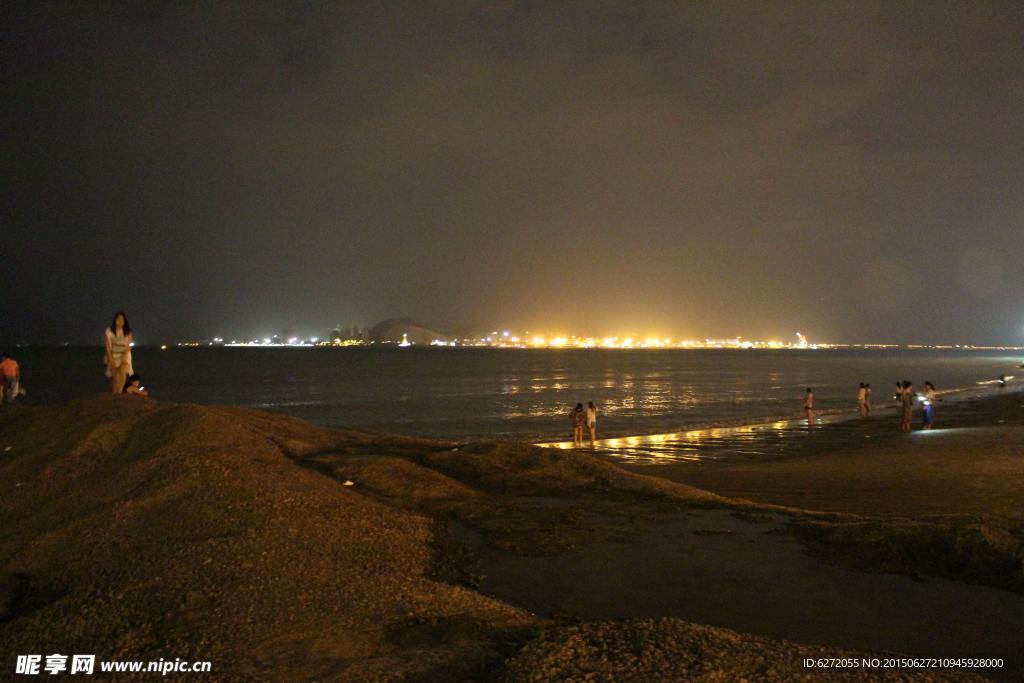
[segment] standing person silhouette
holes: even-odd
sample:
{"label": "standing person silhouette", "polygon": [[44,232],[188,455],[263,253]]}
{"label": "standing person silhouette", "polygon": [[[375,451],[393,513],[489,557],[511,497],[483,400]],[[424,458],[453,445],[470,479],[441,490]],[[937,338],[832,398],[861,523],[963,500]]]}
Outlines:
{"label": "standing person silhouette", "polygon": [[583,442],[583,430],[586,419],[586,414],[582,403],[577,403],[576,407],[571,413],[573,429],[573,436],[574,448],[582,448]]}
{"label": "standing person silhouette", "polygon": [[871,407],[871,392],[870,383],[865,383],[865,417],[870,417]]}
{"label": "standing person silhouette", "polygon": [[910,431],[913,409],[913,403],[915,395],[912,384],[909,380],[905,380],[902,384],[902,392],[901,396],[902,408],[902,423],[901,427],[903,431]]}
{"label": "standing person silhouette", "polygon": [[592,401],[588,401],[586,412],[586,423],[589,431],[590,441],[590,447],[595,448],[596,432],[596,421],[597,407]]}
{"label": "standing person silhouette", "polygon": [[112,379],[112,393],[122,393],[127,377],[133,373],[131,354],[132,330],[123,312],[117,312],[110,327],[105,332],[105,340],[107,371],[106,375]]}
{"label": "standing person silhouette", "polygon": [[812,389],[808,387],[805,394],[804,411],[805,409],[808,427],[810,427],[812,422],[813,416],[814,397],[813,396]]}
{"label": "standing person silhouette", "polygon": [[867,409],[866,405],[867,397],[867,391],[865,383],[861,382],[857,395],[859,410],[861,418],[867,418]]}
{"label": "standing person silhouette", "polygon": [[936,393],[934,385],[929,381],[924,382],[924,389],[922,397],[922,413],[924,429],[930,430],[933,426],[934,418],[934,404],[936,397]]}

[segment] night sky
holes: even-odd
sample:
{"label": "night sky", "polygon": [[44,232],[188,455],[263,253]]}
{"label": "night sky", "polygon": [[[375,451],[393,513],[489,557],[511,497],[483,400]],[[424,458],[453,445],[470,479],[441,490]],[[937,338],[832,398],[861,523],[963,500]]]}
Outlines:
{"label": "night sky", "polygon": [[412,2],[33,2],[0,7],[0,342],[98,343],[115,310],[124,309],[144,344],[210,337],[251,338],[294,328],[300,335],[323,336],[337,324],[369,325],[402,314],[443,331],[531,330],[572,334],[771,339],[852,342],[1024,344],[1024,3],[975,1],[675,2],[416,1]]}

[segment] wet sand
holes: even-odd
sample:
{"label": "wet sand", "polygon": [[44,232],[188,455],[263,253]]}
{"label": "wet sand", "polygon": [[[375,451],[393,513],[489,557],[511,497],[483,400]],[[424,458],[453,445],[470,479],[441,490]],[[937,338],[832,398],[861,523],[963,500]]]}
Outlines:
{"label": "wet sand", "polygon": [[765,432],[762,443],[745,440],[747,450],[762,449],[763,454],[740,458],[710,458],[686,461],[663,458],[664,465],[618,457],[611,449],[598,450],[597,455],[633,472],[662,477],[730,497],[811,510],[870,515],[910,516],[971,513],[1024,516],[1024,395],[1009,393],[946,406],[938,404],[936,429],[901,432],[896,417],[890,414],[863,420],[853,420],[812,427],[795,427],[791,435]]}
{"label": "wet sand", "polygon": [[[673,617],[796,642],[931,655],[1001,655],[1007,660],[1005,669],[976,672],[997,681],[1016,681],[1024,678],[1024,595],[943,578],[854,571],[820,562],[795,538],[780,532],[783,515],[769,515],[764,524],[751,524],[725,510],[691,511],[645,532],[635,543],[598,543],[577,553],[548,557],[488,557],[479,562],[485,591],[508,602],[541,613],[565,613],[588,619]],[[902,432],[894,413],[812,426],[786,425],[780,430],[739,431],[736,439],[721,431],[702,446],[704,459],[621,457],[606,447],[595,454],[629,471],[664,478],[732,498],[801,509],[869,516],[889,525],[896,518],[967,514],[1024,519],[1024,395],[1008,392],[937,408],[937,429]]]}
{"label": "wet sand", "polygon": [[600,543],[574,554],[549,557],[502,557],[480,563],[479,569],[486,577],[480,588],[500,599],[535,612],[571,614],[588,620],[671,617],[799,643],[930,656],[1002,656],[1007,664],[1000,672],[978,672],[995,680],[1018,681],[1024,638],[1024,595],[942,579],[915,580],[909,577],[850,571],[821,564],[807,555],[794,537],[779,533],[781,519],[752,525],[721,509],[686,515],[644,533],[634,544]]}
{"label": "wet sand", "polygon": [[895,443],[772,462],[731,464],[717,463],[655,467],[624,466],[632,471],[661,476],[730,497],[811,510],[842,512],[865,515],[911,516],[972,513],[1024,516],[1024,428],[1001,426],[910,433]]}

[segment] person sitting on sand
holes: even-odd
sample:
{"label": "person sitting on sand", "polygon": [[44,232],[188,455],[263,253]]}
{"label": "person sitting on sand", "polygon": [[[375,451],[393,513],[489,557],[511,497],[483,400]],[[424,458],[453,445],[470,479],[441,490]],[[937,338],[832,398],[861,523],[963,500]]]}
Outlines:
{"label": "person sitting on sand", "polygon": [[860,415],[863,419],[867,417],[866,402],[866,384],[861,381],[857,396]]}
{"label": "person sitting on sand", "polygon": [[571,416],[573,428],[573,440],[575,448],[581,448],[583,444],[583,430],[586,419],[586,414],[582,403],[577,403],[575,409],[571,412]]}
{"label": "person sitting on sand", "polygon": [[5,352],[0,355],[0,383],[2,383],[2,394],[0,394],[0,402],[5,403],[12,403],[19,394],[20,371],[19,364]]}
{"label": "person sitting on sand", "polygon": [[912,384],[909,380],[905,380],[902,384],[902,392],[901,396],[902,410],[902,425],[901,427],[903,431],[910,431],[915,393]]}
{"label": "person sitting on sand", "polygon": [[932,429],[934,417],[933,411],[936,394],[934,385],[929,381],[924,382],[924,388],[922,396],[922,405],[923,427],[928,430]]}
{"label": "person sitting on sand", "polygon": [[141,385],[141,377],[137,374],[133,374],[127,378],[123,391],[123,393],[140,395],[144,396],[148,396],[148,392]]}
{"label": "person sitting on sand", "polygon": [[597,406],[590,400],[587,405],[586,414],[586,423],[589,431],[590,441],[590,447],[595,448],[596,432],[596,422]]}
{"label": "person sitting on sand", "polygon": [[809,386],[806,391],[805,398],[804,408],[808,425],[809,427],[813,418],[813,407],[814,399],[812,390]]}

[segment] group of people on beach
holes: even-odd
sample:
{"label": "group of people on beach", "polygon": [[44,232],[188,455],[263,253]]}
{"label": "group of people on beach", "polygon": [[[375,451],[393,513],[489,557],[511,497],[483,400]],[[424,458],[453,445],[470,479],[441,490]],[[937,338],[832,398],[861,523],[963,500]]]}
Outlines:
{"label": "group of people on beach", "polygon": [[[920,398],[922,405],[922,425],[924,429],[931,430],[934,423],[934,405],[936,397],[936,389],[932,381],[925,381],[922,393],[918,395],[909,379],[896,383],[895,399],[897,410],[902,415],[901,430],[910,432],[915,398]],[[578,403],[570,414],[573,426],[573,442],[575,448],[581,448],[583,444],[584,427],[589,430],[591,448],[595,447],[596,435],[596,422],[597,406],[590,400],[585,408],[583,403]],[[861,382],[857,394],[858,407],[861,418],[869,418],[871,414],[871,384]],[[808,427],[812,424],[814,413],[814,396],[812,388],[808,387],[805,395],[804,406]]]}
{"label": "group of people on beach", "polygon": [[[141,377],[134,372],[131,353],[132,341],[132,331],[124,313],[119,311],[115,315],[110,327],[105,330],[104,338],[105,348],[104,360],[106,376],[111,379],[112,392],[143,395],[149,394],[141,385]],[[20,365],[6,352],[1,352],[0,357],[0,403],[12,403],[19,395],[25,395],[25,391],[20,382]]]}
{"label": "group of people on beach", "polygon": [[922,423],[924,429],[932,429],[934,421],[934,404],[936,396],[936,389],[932,382],[926,380],[922,393],[918,396],[911,381],[905,380],[901,382],[896,382],[894,398],[898,410],[902,410],[901,430],[910,432],[913,413],[914,400],[920,396],[922,404]]}
{"label": "group of people on beach", "polygon": [[583,444],[583,431],[585,426],[589,431],[590,443],[591,448],[595,448],[596,434],[596,423],[597,407],[593,401],[588,401],[586,408],[582,403],[577,403],[576,407],[572,410],[570,415],[572,420],[574,445],[575,448],[582,448]]}
{"label": "group of people on beach", "polygon": [[[901,427],[903,431],[910,431],[913,414],[914,399],[920,398],[922,405],[922,423],[924,429],[932,429],[934,421],[934,406],[936,391],[934,384],[930,381],[924,382],[924,388],[921,394],[917,394],[912,383],[908,380],[896,381],[895,400],[897,411],[901,412],[902,418]],[[861,418],[868,418],[871,414],[871,384],[861,382],[857,395],[858,407]],[[814,398],[812,388],[808,387],[806,391],[804,405],[808,426],[810,426],[813,419],[814,409]]]}

